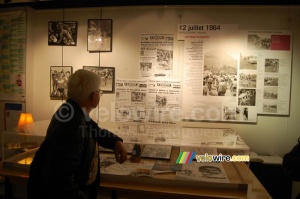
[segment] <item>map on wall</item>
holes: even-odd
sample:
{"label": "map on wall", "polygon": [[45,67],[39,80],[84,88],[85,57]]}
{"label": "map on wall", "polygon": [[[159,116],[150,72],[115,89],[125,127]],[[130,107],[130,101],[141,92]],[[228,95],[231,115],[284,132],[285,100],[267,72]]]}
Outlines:
{"label": "map on wall", "polygon": [[259,31],[254,30],[248,31],[239,30],[237,25],[205,24],[178,24],[177,40],[184,40],[184,67],[182,101],[182,119],[185,121],[217,121],[240,122],[257,122],[257,114],[278,115],[288,115],[289,111],[291,66],[291,35],[290,31],[277,30]]}
{"label": "map on wall", "polygon": [[25,98],[25,82],[26,48],[26,10],[21,11],[5,12],[0,13],[0,43],[1,57],[0,66],[1,70],[0,77],[0,100],[12,100],[23,101]]}

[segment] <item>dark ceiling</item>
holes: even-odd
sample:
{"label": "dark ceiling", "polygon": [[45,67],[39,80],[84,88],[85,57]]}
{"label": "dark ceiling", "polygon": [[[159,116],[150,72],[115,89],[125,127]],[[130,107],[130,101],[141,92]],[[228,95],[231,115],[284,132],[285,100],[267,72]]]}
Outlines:
{"label": "dark ceiling", "polygon": [[35,2],[13,3],[14,0],[4,0],[5,4],[0,4],[0,8],[13,7],[29,6],[35,9],[47,9],[68,8],[91,7],[97,7],[120,6],[147,6],[154,5],[152,6],[159,5],[300,5],[300,0],[47,0],[38,0]]}

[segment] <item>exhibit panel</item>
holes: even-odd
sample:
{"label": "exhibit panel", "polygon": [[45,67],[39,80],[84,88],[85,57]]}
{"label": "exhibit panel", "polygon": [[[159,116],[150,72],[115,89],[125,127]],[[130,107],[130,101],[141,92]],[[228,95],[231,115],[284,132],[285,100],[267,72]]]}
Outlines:
{"label": "exhibit panel", "polygon": [[[233,156],[243,158],[241,162],[245,162],[250,149],[264,155],[283,154],[293,142],[293,137],[298,136],[297,103],[299,95],[291,85],[300,81],[296,76],[298,69],[292,66],[300,58],[291,55],[296,54],[298,47],[297,40],[299,28],[294,26],[297,21],[297,8],[290,7],[266,9],[231,7],[226,8],[198,7],[169,7],[148,8],[106,8],[60,9],[38,11],[28,10],[28,49],[26,63],[30,62],[26,70],[32,78],[27,78],[25,111],[32,111],[38,120],[48,119],[64,101],[67,79],[63,73],[60,88],[58,79],[52,79],[51,67],[59,66],[60,73],[69,66],[75,71],[82,68],[95,69],[103,81],[101,87],[104,91],[100,106],[90,114],[101,127],[107,127],[123,138],[130,155],[136,143],[142,146],[141,156],[147,167],[137,168],[150,170],[135,174],[148,175],[152,178],[171,178],[178,181],[193,180],[202,186],[206,181],[213,186],[217,182],[238,190],[247,183],[238,163],[230,161]],[[15,167],[28,169],[34,153],[43,138],[38,135],[42,130],[26,134],[10,129],[3,133],[3,157],[5,167]],[[181,169],[165,174],[153,174],[153,167],[166,167],[165,163],[173,163],[185,154],[194,154],[193,163],[166,165],[177,169],[180,164]],[[23,81],[8,79],[7,74],[15,75],[16,71],[8,70],[5,63],[1,63],[6,75],[0,79],[3,87],[10,83],[17,87]],[[61,23],[71,33],[72,40],[66,36],[57,45],[58,38],[56,34]],[[118,169],[127,172],[134,167],[129,164],[127,168],[110,165],[106,170],[109,178],[120,178],[111,175],[110,171],[121,173]],[[213,167],[220,173],[209,176],[200,174],[199,162],[205,168]],[[93,27],[103,18],[111,23],[108,27],[100,23]],[[96,48],[98,40],[102,46],[106,39],[107,48]],[[7,91],[12,92],[17,90],[2,90],[0,96]],[[20,61],[20,70],[23,70],[23,61]],[[93,45],[87,43],[94,38]],[[16,64],[17,60],[12,60],[12,65]],[[104,148],[101,152],[108,153]],[[257,11],[255,16],[251,11]],[[4,56],[4,62],[9,61]]]}
{"label": "exhibit panel", "polygon": [[[272,137],[269,144],[267,153],[282,153],[287,147],[277,141],[288,135],[287,139],[291,142],[291,136],[295,136],[290,125],[296,125],[294,117],[289,117],[290,103],[296,101],[289,98],[295,95],[290,94],[291,81],[298,81],[291,77],[291,69],[295,56],[291,59],[292,49],[295,49],[291,42],[295,36],[292,32],[297,31],[294,26],[294,21],[286,22],[290,10],[290,17],[296,20],[296,8],[284,8],[284,12],[278,8],[267,9],[266,12],[258,9],[258,14],[254,16],[249,12],[257,9],[252,7],[248,9],[236,7],[229,7],[225,9],[221,7],[183,7],[179,9],[175,6],[170,6],[166,8],[156,7],[135,9],[130,7],[118,8],[90,8],[75,10],[63,9],[45,10],[37,12],[33,11],[28,14],[35,19],[28,24],[33,42],[29,46],[34,47],[29,56],[35,54],[34,64],[29,66],[29,70],[33,72],[35,81],[29,87],[31,94],[26,104],[40,120],[49,118],[60,102],[51,100],[46,95],[49,89],[42,89],[38,87],[49,88],[49,83],[44,77],[49,76],[49,72],[43,69],[58,65],[72,66],[75,71],[85,66],[102,67],[113,67],[115,71],[115,84],[111,85],[109,76],[107,88],[114,91],[104,95],[101,100],[100,115],[95,110],[92,115],[95,120],[100,121],[101,126],[115,128],[115,122],[137,122],[142,130],[144,122],[165,124],[177,123],[181,126],[187,126],[230,127],[238,130],[250,146],[260,153],[264,151],[262,145],[265,137]],[[99,19],[101,12],[103,19],[112,19],[113,39],[111,52],[87,52],[88,19]],[[63,21],[77,21],[77,46],[50,46],[43,42],[47,40],[44,33],[48,27],[36,24],[47,24],[51,21]],[[216,87],[218,71],[234,73],[220,79],[220,88],[225,88],[229,95],[212,96],[203,94],[203,89],[209,84],[201,81],[203,75],[212,73],[216,74],[214,87]],[[274,46],[270,49],[255,49],[253,38],[257,38],[257,45],[266,40]],[[190,37],[182,39],[178,33],[179,25],[192,25],[188,32],[182,35]],[[174,86],[170,89],[150,86],[168,84],[178,80],[178,86]],[[147,87],[132,88],[124,82],[139,82]],[[276,64],[279,60],[279,69],[273,70],[268,64]],[[270,23],[272,13],[276,13],[276,23]],[[42,107],[42,102],[47,102],[50,106]],[[216,63],[211,71],[210,63]],[[257,139],[251,138],[250,134],[255,134]],[[266,126],[275,127],[267,131]],[[257,24],[258,15],[262,22]],[[262,117],[259,109],[264,109]],[[273,126],[273,116],[277,116]],[[245,125],[245,123],[254,123],[255,125]],[[40,100],[35,99],[37,92]],[[204,71],[204,62],[208,63]],[[258,115],[262,122],[258,123]],[[162,28],[156,28],[159,23]],[[141,83],[147,79],[148,83]],[[281,147],[274,147],[277,143]],[[218,57],[212,53],[217,52]],[[236,65],[232,69],[231,64]]]}

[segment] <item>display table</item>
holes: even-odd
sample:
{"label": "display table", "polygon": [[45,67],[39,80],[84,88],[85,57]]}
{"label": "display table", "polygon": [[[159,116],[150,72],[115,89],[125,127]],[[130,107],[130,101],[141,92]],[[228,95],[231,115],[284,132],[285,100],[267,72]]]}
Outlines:
{"label": "display table", "polygon": [[[223,186],[216,187],[212,186],[208,183],[201,183],[201,186],[196,186],[200,183],[193,183],[193,181],[189,181],[177,183],[170,179],[170,174],[163,175],[159,178],[137,177],[121,176],[117,178],[109,178],[109,176],[102,176],[99,193],[103,196],[111,196],[111,198],[117,198],[121,197],[132,198],[201,198],[244,198],[271,199],[270,195],[267,192],[251,171],[248,172],[248,187],[246,191],[244,186],[229,187]],[[28,175],[28,171],[9,168],[3,168],[1,164],[0,171],[0,175],[5,177],[5,198],[12,198],[13,195],[11,187],[12,184],[17,184],[22,186],[26,186]],[[248,170],[247,164],[241,163],[238,166],[240,170]]]}
{"label": "display table", "polygon": [[[252,198],[267,199],[272,198],[250,170],[248,164],[241,162],[223,162],[217,164],[222,170],[222,175],[227,179],[221,182],[221,176],[200,176],[204,179],[198,179],[198,173],[200,173],[200,163],[195,165],[182,165],[185,166],[194,166],[195,170],[182,169],[183,175],[177,175],[176,172],[155,174],[150,177],[142,177],[130,176],[129,173],[124,175],[118,175],[110,173],[101,172],[101,179],[99,193],[102,196],[107,196],[113,198]],[[198,155],[209,154],[216,155],[220,154],[231,155],[241,154],[245,155],[249,149],[241,140],[241,139],[233,130],[227,129],[201,129],[193,128],[184,133],[186,139],[182,141],[181,145],[173,145],[164,143],[164,147],[159,146],[159,144],[150,145],[147,150],[142,150],[142,157],[148,157],[141,160],[143,162],[150,162],[154,164],[158,159],[152,157],[163,157],[165,161],[175,164],[180,152],[196,151]],[[5,134],[3,145],[5,153],[5,157],[0,168],[0,175],[5,177],[5,198],[13,198],[12,184],[17,184],[22,186],[26,186],[28,177],[30,162],[23,161],[34,157],[35,151],[28,151],[16,154],[13,152],[20,152],[20,150],[9,146],[25,143],[29,141],[36,141],[39,139],[31,135],[29,136],[12,132]],[[201,146],[206,143],[203,148],[208,147],[208,149],[198,151],[194,147]],[[123,171],[128,171],[133,168],[128,159],[129,166]],[[156,156],[150,156],[156,150]],[[114,166],[121,167],[127,164],[123,164]],[[128,152],[130,157],[131,148]],[[102,154],[109,152],[104,152],[100,150]],[[164,150],[170,148],[171,145],[171,150]],[[160,154],[169,154],[167,156]],[[201,139],[201,143],[197,142]],[[26,144],[26,148],[30,145]],[[150,154],[144,153],[146,151]]]}
{"label": "display table", "polygon": [[[249,198],[268,199],[272,198],[251,171],[246,163],[240,162],[229,163],[222,163],[230,183],[217,183],[196,181],[180,180],[176,179],[175,173],[161,174],[155,175],[152,177],[145,177],[123,176],[105,174],[101,173],[101,180],[99,194],[113,198]],[[175,162],[179,151],[173,150],[170,160],[170,162]],[[157,161],[153,159],[144,159],[141,161]]]}

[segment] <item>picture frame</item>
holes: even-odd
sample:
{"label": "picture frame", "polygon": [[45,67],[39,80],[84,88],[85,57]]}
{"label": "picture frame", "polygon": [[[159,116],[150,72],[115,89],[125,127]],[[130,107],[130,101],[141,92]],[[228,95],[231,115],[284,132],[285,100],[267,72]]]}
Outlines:
{"label": "picture frame", "polygon": [[51,46],[76,46],[77,44],[77,28],[78,30],[77,22],[75,21],[49,21],[48,24],[48,45]]}
{"label": "picture frame", "polygon": [[51,100],[56,100],[67,99],[67,85],[69,76],[73,73],[73,67],[71,66],[51,66],[50,69],[50,96]]}
{"label": "picture frame", "polygon": [[92,52],[112,52],[112,19],[88,19],[87,34],[87,51]]}
{"label": "picture frame", "polygon": [[104,91],[102,92],[105,93],[114,93],[115,91],[115,68],[113,67],[108,67],[100,66],[102,67],[96,66],[83,66],[83,69],[91,71],[95,73],[101,77],[101,83],[100,90]]}

